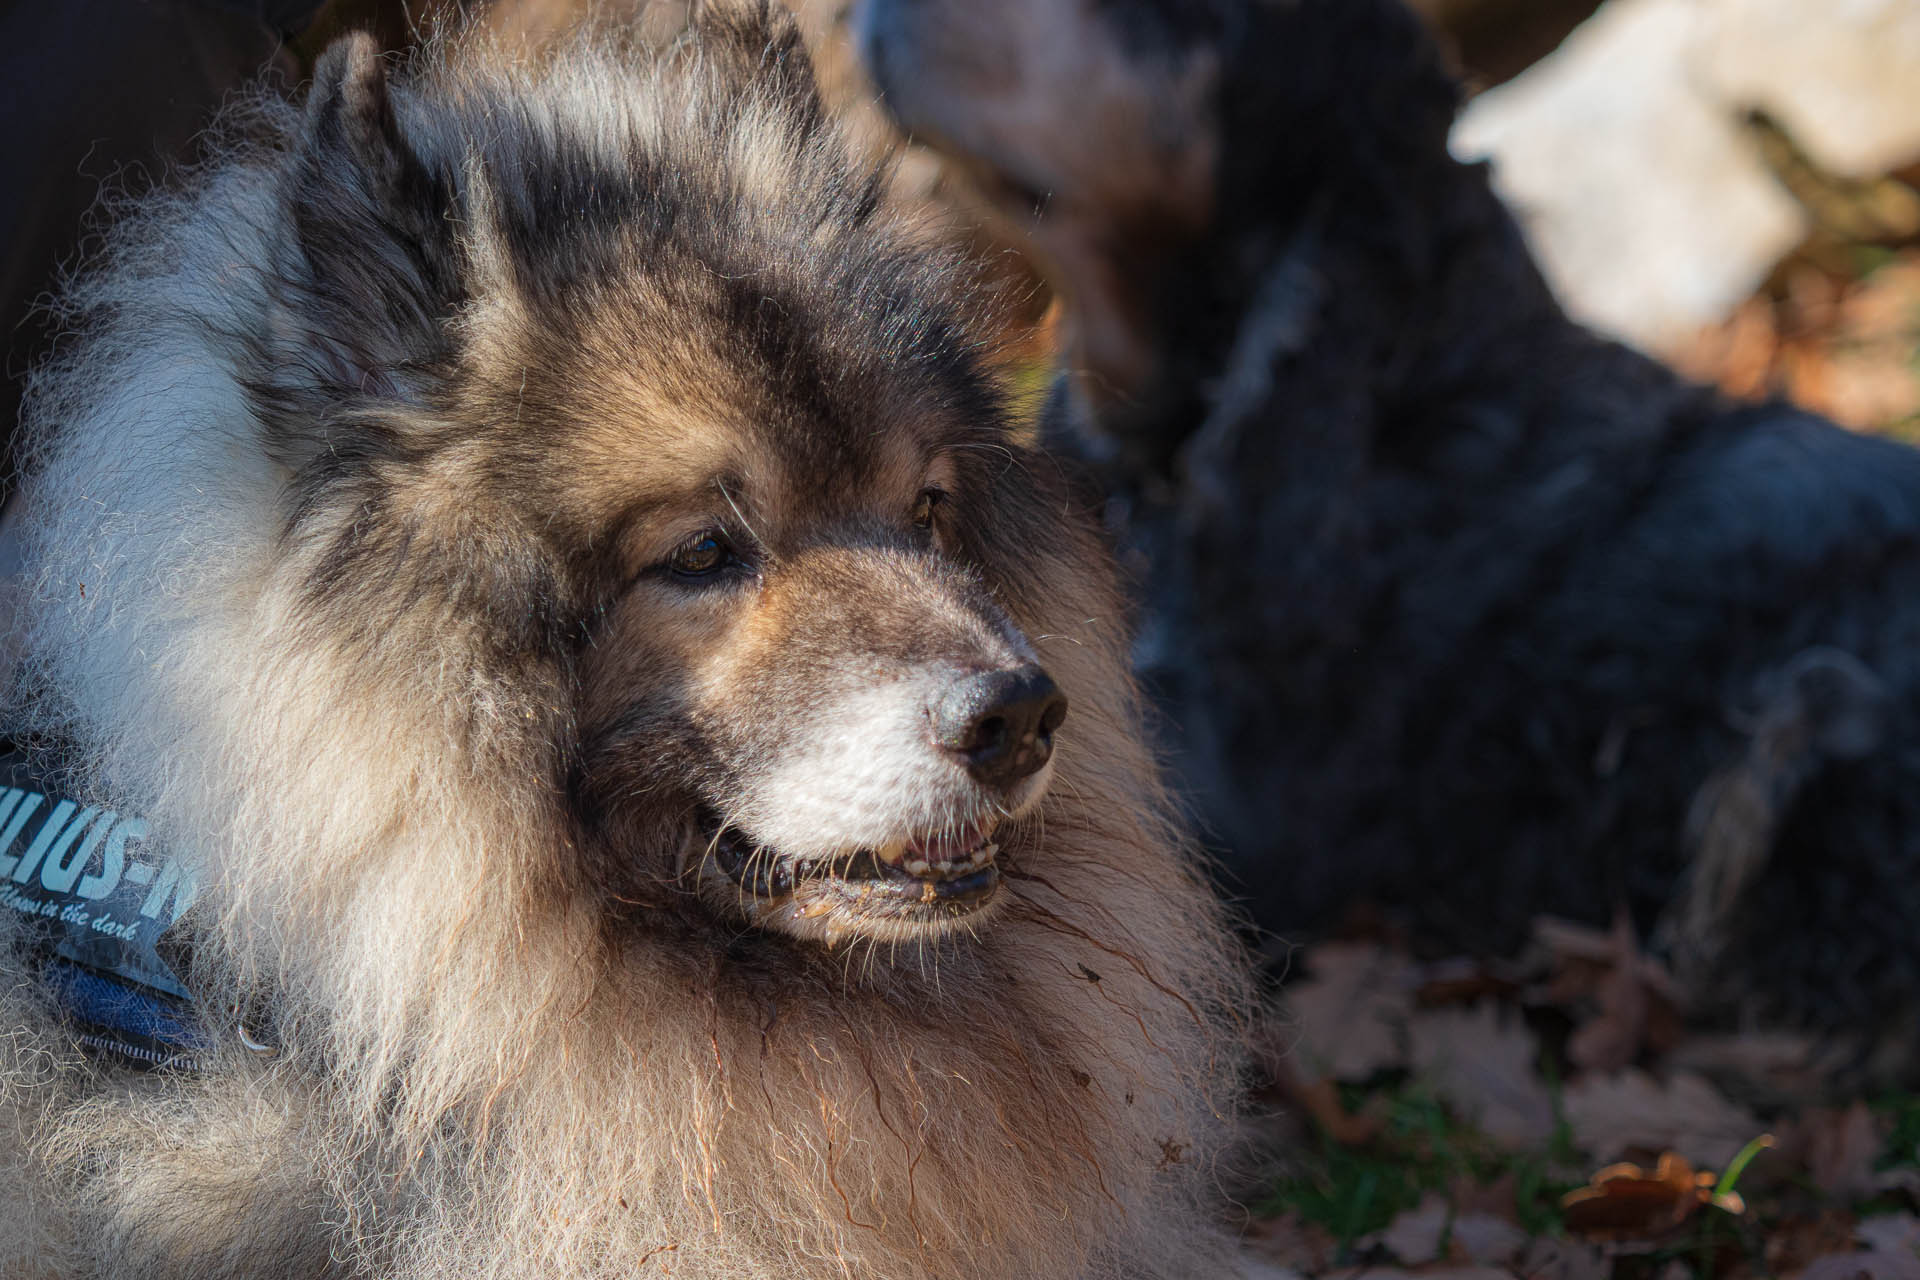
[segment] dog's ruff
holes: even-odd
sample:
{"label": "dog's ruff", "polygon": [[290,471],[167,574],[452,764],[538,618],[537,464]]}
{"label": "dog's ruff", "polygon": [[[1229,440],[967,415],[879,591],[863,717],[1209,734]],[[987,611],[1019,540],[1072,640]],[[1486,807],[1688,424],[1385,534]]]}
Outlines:
{"label": "dog's ruff", "polygon": [[[62,301],[73,336],[30,393],[28,660],[8,727],[75,744],[75,791],[137,812],[198,879],[187,976],[213,1045],[199,1073],[126,1076],[85,1060],[19,969],[1,1093],[16,1141],[0,1145],[0,1270],[10,1275],[153,1277],[916,1276],[1214,1275],[1220,1243],[1205,1203],[1234,1085],[1241,961],[1166,821],[1138,729],[1107,565],[1051,470],[1007,431],[953,263],[896,225],[821,113],[790,21],[713,13],[658,57],[596,35],[535,62],[445,48],[390,76],[364,40],[330,51],[304,107],[264,97],[233,114],[193,182],[124,211],[103,255]],[[1073,702],[1050,767],[1003,801],[997,898],[951,928],[870,929],[857,909],[815,937],[750,888],[767,868],[800,875],[895,827],[933,832],[888,854],[913,876],[976,869],[993,809],[888,720],[941,665],[1039,659]],[[633,498],[685,471],[741,544],[738,581],[694,587],[706,549]],[[716,881],[705,807],[752,837],[767,866]],[[845,747],[871,710],[884,766]],[[858,830],[856,802],[896,815]]]}

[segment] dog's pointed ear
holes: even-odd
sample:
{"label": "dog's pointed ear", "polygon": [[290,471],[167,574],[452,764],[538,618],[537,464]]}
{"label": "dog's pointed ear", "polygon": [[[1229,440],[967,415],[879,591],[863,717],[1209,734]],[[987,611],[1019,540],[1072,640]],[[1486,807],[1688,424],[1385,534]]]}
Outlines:
{"label": "dog's pointed ear", "polygon": [[711,53],[724,53],[735,60],[740,70],[739,83],[773,91],[789,118],[810,135],[828,119],[812,60],[796,17],[784,5],[768,0],[695,0],[691,22],[705,36],[704,47]]}
{"label": "dog's pointed ear", "polygon": [[321,54],[306,106],[309,149],[321,151],[333,149],[355,156],[372,173],[392,179],[410,154],[401,135],[390,88],[387,67],[372,36],[356,32],[338,40]]}
{"label": "dog's pointed ear", "polygon": [[407,370],[429,364],[445,352],[444,321],[461,299],[457,249],[449,216],[454,196],[451,177],[436,173],[409,141],[385,61],[372,37],[358,33],[335,42],[319,59],[307,104],[290,198],[297,249],[297,305],[311,371],[343,392],[394,395]]}

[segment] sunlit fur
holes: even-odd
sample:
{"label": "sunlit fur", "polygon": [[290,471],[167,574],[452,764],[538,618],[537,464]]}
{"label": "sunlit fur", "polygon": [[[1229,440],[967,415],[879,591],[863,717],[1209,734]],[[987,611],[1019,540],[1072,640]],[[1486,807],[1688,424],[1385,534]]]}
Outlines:
{"label": "sunlit fur", "polygon": [[[122,211],[104,253],[61,302],[72,334],[31,390],[29,670],[8,707],[11,725],[72,744],[75,787],[138,810],[199,879],[188,976],[213,1043],[198,1073],[126,1075],[81,1060],[17,972],[17,1031],[0,1049],[0,1103],[18,1142],[0,1153],[0,1273],[68,1277],[1167,1277],[1220,1273],[1213,1176],[1236,1076],[1241,962],[1167,823],[1126,678],[1124,628],[1098,543],[1049,466],[1006,429],[987,384],[956,269],[876,208],[817,108],[790,23],[753,10],[709,17],[658,59],[592,36],[533,66],[485,50],[431,53],[390,83],[364,43],[330,53],[305,108],[265,97],[230,116],[209,163],[185,188]],[[676,671],[677,705],[805,735],[779,698],[747,707],[701,663],[717,651],[741,679],[838,679],[837,651],[806,625],[832,599],[852,612],[842,632],[1002,614],[1072,699],[1044,800],[1019,825],[999,912],[951,937],[830,947],[764,930],[696,892],[685,873],[689,796],[725,803],[683,723],[656,751],[620,744]],[[654,526],[615,529],[621,503],[665,472],[709,475],[708,446],[750,482],[813,493],[793,459],[842,439],[775,394],[788,365],[759,365],[739,335],[820,337],[822,415],[844,381],[873,416],[833,430],[955,467],[954,521],[923,545],[905,522],[921,472],[827,458],[821,514],[764,501],[744,516],[811,536],[709,626],[646,578]],[[733,299],[749,276],[779,329],[728,331],[701,298]],[[570,183],[634,204],[590,226],[593,198],[540,203]],[[902,588],[835,594],[834,556]],[[273,1054],[245,1048],[234,1010]]]}

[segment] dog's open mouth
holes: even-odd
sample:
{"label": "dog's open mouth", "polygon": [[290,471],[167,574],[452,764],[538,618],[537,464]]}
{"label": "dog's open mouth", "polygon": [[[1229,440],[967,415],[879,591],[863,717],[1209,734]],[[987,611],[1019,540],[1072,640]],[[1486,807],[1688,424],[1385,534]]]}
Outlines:
{"label": "dog's open mouth", "polygon": [[826,918],[839,915],[847,925],[939,925],[973,913],[992,901],[1000,887],[999,846],[994,839],[997,819],[974,822],[956,829],[905,838],[879,848],[865,847],[832,857],[796,859],[759,845],[736,829],[719,830],[716,821],[703,822],[712,864],[749,898],[747,904],[757,918],[776,913],[793,923],[818,920],[829,937],[836,933]]}

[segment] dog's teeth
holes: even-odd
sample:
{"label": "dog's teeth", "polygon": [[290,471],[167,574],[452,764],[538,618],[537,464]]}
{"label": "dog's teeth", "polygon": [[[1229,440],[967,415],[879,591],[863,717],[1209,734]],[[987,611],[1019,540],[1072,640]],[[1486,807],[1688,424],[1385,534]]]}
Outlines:
{"label": "dog's teeth", "polygon": [[911,874],[917,876],[925,876],[931,869],[931,864],[922,859],[909,857],[904,860],[903,867]]}
{"label": "dog's teeth", "polygon": [[990,841],[973,850],[965,857],[952,864],[952,869],[958,871],[969,871],[978,869],[991,861],[998,851],[998,846]]}
{"label": "dog's teeth", "polygon": [[905,851],[906,842],[903,840],[890,843],[875,850],[875,857],[880,861],[892,864],[900,864]]}

